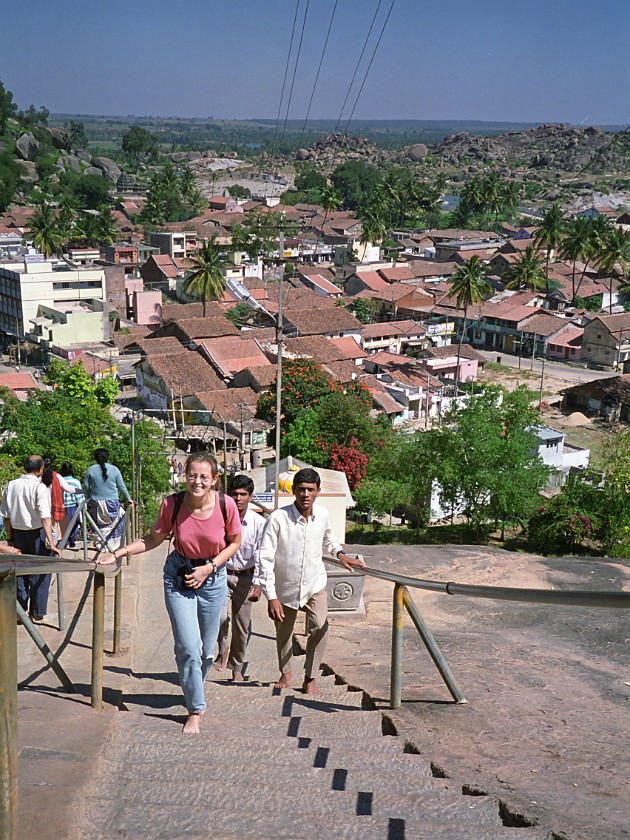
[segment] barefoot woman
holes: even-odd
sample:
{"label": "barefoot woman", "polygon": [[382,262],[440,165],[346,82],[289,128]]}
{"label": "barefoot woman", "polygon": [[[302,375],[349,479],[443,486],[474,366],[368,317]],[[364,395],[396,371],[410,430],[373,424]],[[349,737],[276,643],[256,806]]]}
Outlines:
{"label": "barefoot woman", "polygon": [[[237,508],[232,498],[221,495],[224,505],[214,488],[218,473],[216,459],[207,453],[196,453],[188,457],[185,465],[186,491],[174,522],[175,496],[171,495],[162,502],[156,524],[148,535],[101,557],[100,564],[112,563],[119,557],[143,553],[159,546],[173,532],[175,549],[168,555],[164,568],[164,586],[166,606],[171,623],[175,645],[175,655],[188,716],[183,731],[189,733],[199,733],[199,717],[205,711],[204,680],[212,665],[220,618],[227,595],[225,562],[239,549],[241,541],[241,524]],[[188,559],[194,568],[188,575],[183,567]]]}

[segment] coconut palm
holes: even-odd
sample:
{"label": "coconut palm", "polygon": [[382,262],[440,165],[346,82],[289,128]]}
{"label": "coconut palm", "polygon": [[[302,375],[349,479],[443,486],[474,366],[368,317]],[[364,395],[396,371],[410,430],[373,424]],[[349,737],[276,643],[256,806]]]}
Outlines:
{"label": "coconut palm", "polygon": [[180,187],[181,193],[183,197],[190,200],[197,189],[195,176],[190,168],[186,167],[181,174]]}
{"label": "coconut palm", "polygon": [[537,228],[534,238],[534,244],[545,249],[546,257],[545,265],[546,287],[546,293],[549,294],[549,265],[551,253],[560,244],[565,225],[565,221],[560,207],[554,203],[546,212]]}
{"label": "coconut palm", "polygon": [[457,392],[462,343],[467,330],[467,312],[470,306],[481,303],[485,296],[490,294],[491,289],[485,275],[485,268],[478,256],[474,255],[463,265],[456,270],[452,278],[451,295],[455,298],[457,309],[464,309],[464,322],[458,346],[457,363],[455,378],[455,391]]}
{"label": "coconut palm", "polygon": [[114,243],[119,237],[119,231],[111,211],[106,207],[102,207],[97,218],[96,233],[98,240],[97,244],[102,245],[109,245]]}
{"label": "coconut palm", "polygon": [[31,217],[29,221],[28,229],[30,234],[33,238],[33,243],[46,258],[60,253],[63,237],[58,226],[55,211],[49,204],[45,204],[40,205]]}
{"label": "coconut palm", "polygon": [[506,287],[512,289],[528,289],[534,291],[538,291],[545,287],[545,273],[534,244],[530,244],[520,253],[515,261],[510,267],[507,273],[507,278]]}
{"label": "coconut palm", "polygon": [[193,271],[186,279],[182,288],[185,293],[192,293],[201,297],[203,317],[206,317],[206,300],[211,299],[219,299],[223,295],[225,287],[225,279],[222,269],[224,261],[217,245],[215,237],[211,237],[203,246],[196,257],[192,259]]}
{"label": "coconut palm", "polygon": [[609,298],[610,312],[612,315],[612,286],[614,281],[613,273],[625,279],[630,265],[630,232],[613,225],[603,240],[599,253],[596,259],[598,272],[605,276],[609,277]]}
{"label": "coconut palm", "polygon": [[576,287],[576,264],[578,260],[586,261],[589,255],[590,231],[589,221],[582,217],[578,217],[568,222],[566,230],[566,234],[560,245],[559,251],[561,258],[572,262],[572,302],[578,293],[578,287]]}

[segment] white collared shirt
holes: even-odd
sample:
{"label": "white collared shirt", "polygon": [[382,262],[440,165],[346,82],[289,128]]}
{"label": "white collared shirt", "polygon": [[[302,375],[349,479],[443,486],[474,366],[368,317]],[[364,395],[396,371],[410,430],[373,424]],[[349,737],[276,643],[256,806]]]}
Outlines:
{"label": "white collared shirt", "polygon": [[0,505],[0,515],[10,520],[12,527],[17,530],[34,530],[42,527],[42,519],[51,518],[51,509],[50,494],[48,488],[42,484],[39,477],[33,474],[23,474],[22,476],[9,482]]}
{"label": "white collared shirt", "polygon": [[254,568],[254,573],[251,585],[260,585],[260,558],[259,553],[262,535],[265,524],[265,519],[255,511],[248,507],[242,522],[241,534],[242,538],[241,545],[234,555],[227,561],[226,565],[228,570],[240,571],[244,569]]}
{"label": "white collared shirt", "polygon": [[296,609],[302,607],[312,595],[325,588],[327,579],[326,571],[322,557],[323,553],[335,556],[344,549],[331,529],[327,510],[315,504],[308,522],[299,512],[294,504],[275,510],[267,520],[263,534],[260,550],[260,570],[262,591],[268,600],[279,599],[283,605]]}

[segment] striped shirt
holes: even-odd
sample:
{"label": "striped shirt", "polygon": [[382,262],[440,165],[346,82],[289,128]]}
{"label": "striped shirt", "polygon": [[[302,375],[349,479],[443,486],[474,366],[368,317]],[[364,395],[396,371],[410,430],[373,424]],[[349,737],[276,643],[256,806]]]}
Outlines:
{"label": "striped shirt", "polygon": [[[63,492],[63,502],[64,508],[79,506],[86,496],[81,492],[74,494],[69,492],[64,489]],[[65,476],[64,479],[66,483],[72,487],[82,491],[82,486],[80,481],[76,478],[72,476]]]}

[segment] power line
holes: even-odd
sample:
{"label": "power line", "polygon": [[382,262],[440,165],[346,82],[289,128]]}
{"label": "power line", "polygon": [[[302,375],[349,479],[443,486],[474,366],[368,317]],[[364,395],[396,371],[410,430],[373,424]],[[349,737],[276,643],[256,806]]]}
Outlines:
{"label": "power line", "polygon": [[374,59],[390,17],[396,0],[392,0],[389,10],[384,22],[379,36],[373,51],[372,55],[356,98],[353,108],[346,124],[345,131],[347,132],[366,81]]}
{"label": "power line", "polygon": [[280,142],[284,139],[293,92],[294,85],[300,58],[301,50],[305,28],[310,2],[310,0],[306,0],[306,4],[299,42],[295,62],[286,110],[282,134]]}
{"label": "power line", "polygon": [[341,108],[340,113],[334,128],[333,133],[336,133],[344,111],[348,99],[357,74],[370,37],[379,11],[383,0],[379,0],[378,4],[373,17],[367,34],[364,43],[361,53],[355,67],[353,75]]}
{"label": "power line", "polygon": [[271,149],[271,159],[273,159],[275,152],[277,135],[281,116],[282,106],[290,62],[291,55],[293,48],[293,44],[297,19],[299,10],[300,0],[297,0],[294,16],[285,69],[278,109]]}
{"label": "power line", "polygon": [[320,73],[323,62],[329,39],[338,3],[338,0],[335,1],[328,28],[317,71],[311,94],[309,101],[306,115],[300,137],[299,146],[301,144],[305,131],[308,120],[310,115],[310,111],[314,96]]}

